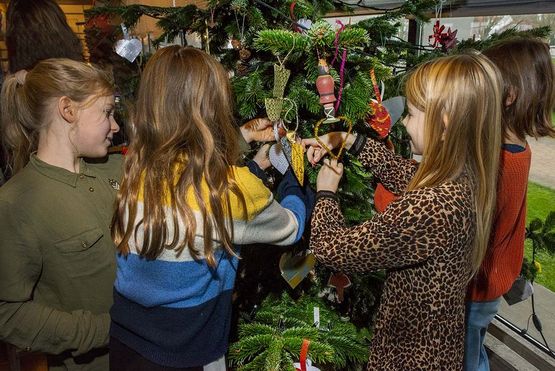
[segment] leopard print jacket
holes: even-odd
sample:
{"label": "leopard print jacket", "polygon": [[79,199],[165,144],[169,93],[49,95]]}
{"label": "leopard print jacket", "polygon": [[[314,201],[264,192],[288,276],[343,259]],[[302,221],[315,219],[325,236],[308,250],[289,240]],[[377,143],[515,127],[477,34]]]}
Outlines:
{"label": "leopard print jacket", "polygon": [[475,214],[473,200],[473,181],[464,173],[457,178],[435,187],[420,189],[403,193],[416,170],[416,164],[392,153],[380,143],[369,139],[358,156],[364,166],[378,177],[388,189],[401,194],[383,213],[357,226],[346,227],[337,198],[319,193],[312,218],[310,245],[318,260],[329,267],[346,272],[363,272],[385,269],[387,273],[370,349],[369,370],[463,370],[465,292],[471,273],[470,257],[475,229]]}

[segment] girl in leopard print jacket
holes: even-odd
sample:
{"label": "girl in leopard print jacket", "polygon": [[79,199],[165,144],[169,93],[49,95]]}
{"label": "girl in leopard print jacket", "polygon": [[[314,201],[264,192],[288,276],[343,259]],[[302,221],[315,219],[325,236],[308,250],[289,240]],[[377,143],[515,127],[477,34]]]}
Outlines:
{"label": "girl in leopard print jacket", "polygon": [[[317,180],[317,200],[312,219],[311,247],[320,262],[337,270],[348,272],[363,272],[385,269],[387,274],[370,350],[369,370],[463,370],[465,292],[468,281],[479,266],[486,248],[494,205],[501,133],[500,117],[501,87],[498,71],[488,59],[481,55],[466,54],[440,58],[418,66],[410,76],[405,87],[408,103],[408,115],[403,121],[411,138],[411,146],[414,153],[424,155],[420,165],[392,153],[383,144],[364,137],[338,132],[330,133],[320,138],[331,148],[337,148],[344,140],[348,149],[388,188],[401,196],[382,213],[357,226],[346,227],[336,193],[343,170],[342,164],[325,159]],[[315,139],[306,139],[307,156],[313,164],[326,154]]]}

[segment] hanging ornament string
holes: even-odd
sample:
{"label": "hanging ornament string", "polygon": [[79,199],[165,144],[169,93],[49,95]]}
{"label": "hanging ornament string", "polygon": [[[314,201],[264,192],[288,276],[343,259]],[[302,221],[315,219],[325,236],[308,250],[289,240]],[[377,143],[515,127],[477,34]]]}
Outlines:
{"label": "hanging ornament string", "polygon": [[234,10],[234,14],[236,22],[238,33],[239,31],[239,39],[241,43],[244,43],[244,35],[245,23],[246,13],[243,14],[242,18],[241,27],[239,24],[239,20],[237,14],[237,10]]}
{"label": "hanging ornament string", "polygon": [[[294,108],[295,120],[295,127],[292,131],[296,132],[298,130],[299,124],[298,107],[295,101],[289,98],[284,98],[284,100],[291,103],[291,105],[287,111],[285,113],[283,117],[285,121],[290,111]],[[287,131],[291,131],[285,125],[284,123],[284,127]]]}
{"label": "hanging ornament string", "polygon": [[[338,97],[334,108],[337,113],[337,111],[341,102],[343,88],[344,86],[344,75],[345,65],[347,57],[347,49],[343,47],[342,58],[340,68],[340,84],[338,93]],[[335,37],[334,43],[335,49],[334,57],[331,64],[332,66],[335,62],[338,54],[339,46],[339,40],[340,34],[345,30],[345,26],[339,19],[335,22],[341,26],[337,31]]]}
{"label": "hanging ornament string", "polygon": [[374,69],[371,69],[370,71],[370,75],[373,86],[374,92],[379,105],[380,104],[382,103],[382,94],[380,93],[376,78]]}
{"label": "hanging ornament string", "polygon": [[333,65],[335,62],[338,54],[339,46],[339,39],[341,32],[343,32],[345,28],[345,26],[340,20],[336,20],[336,23],[340,25],[340,27],[336,32],[334,43],[335,50],[333,59],[331,63]]}

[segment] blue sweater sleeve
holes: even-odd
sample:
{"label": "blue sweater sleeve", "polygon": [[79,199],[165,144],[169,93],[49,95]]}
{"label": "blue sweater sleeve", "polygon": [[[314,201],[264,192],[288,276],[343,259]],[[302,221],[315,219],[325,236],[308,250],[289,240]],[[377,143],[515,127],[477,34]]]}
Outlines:
{"label": "blue sweater sleeve", "polygon": [[279,185],[277,189],[277,198],[281,200],[280,205],[294,213],[299,226],[295,242],[299,241],[304,231],[305,226],[309,221],[315,201],[315,195],[311,188],[307,185],[301,186],[290,168],[288,169]]}

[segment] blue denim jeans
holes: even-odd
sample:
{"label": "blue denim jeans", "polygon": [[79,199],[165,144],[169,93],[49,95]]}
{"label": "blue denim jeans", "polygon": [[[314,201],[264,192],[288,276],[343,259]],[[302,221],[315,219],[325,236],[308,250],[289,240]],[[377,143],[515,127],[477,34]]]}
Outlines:
{"label": "blue denim jeans", "polygon": [[487,328],[497,313],[501,298],[495,300],[486,302],[468,302],[466,306],[466,324],[465,343],[464,366],[464,371],[490,371],[489,363],[484,344]]}

